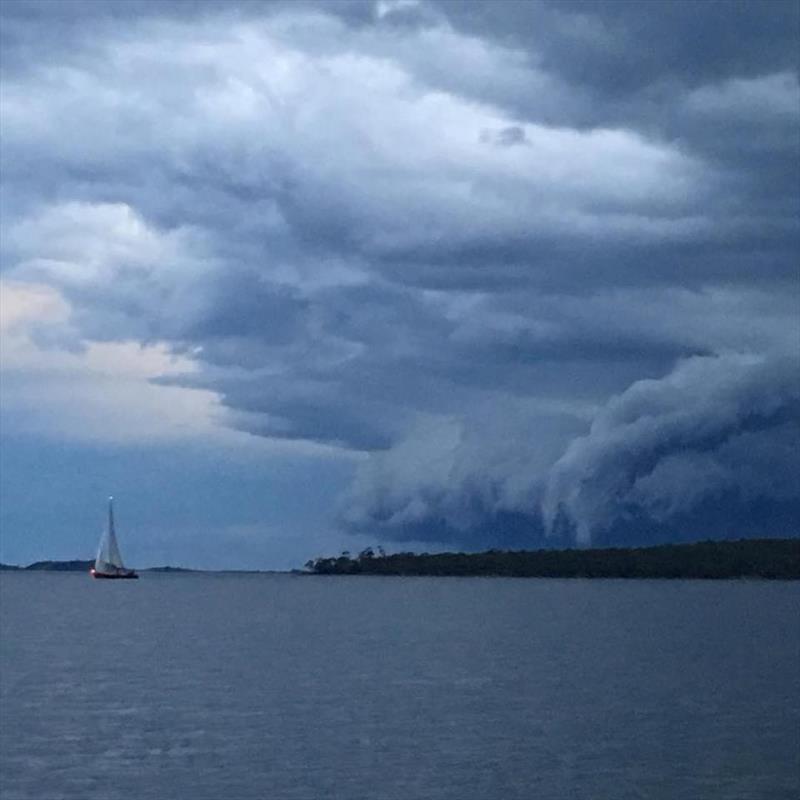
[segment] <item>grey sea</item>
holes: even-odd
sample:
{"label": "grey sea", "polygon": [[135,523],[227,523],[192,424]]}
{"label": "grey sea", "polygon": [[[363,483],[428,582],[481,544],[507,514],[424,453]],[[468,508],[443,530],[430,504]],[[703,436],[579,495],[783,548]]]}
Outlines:
{"label": "grey sea", "polygon": [[4,573],[0,579],[1,656],[0,785],[1,800],[265,800],[416,800],[485,800],[679,798],[792,799],[800,797],[800,583],[747,582],[303,577],[284,575],[145,574],[138,582],[95,582],[81,574]]}

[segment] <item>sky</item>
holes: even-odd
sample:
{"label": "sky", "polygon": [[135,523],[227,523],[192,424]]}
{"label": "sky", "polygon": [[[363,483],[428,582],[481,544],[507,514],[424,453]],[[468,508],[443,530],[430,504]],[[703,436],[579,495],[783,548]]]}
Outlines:
{"label": "sky", "polygon": [[430,0],[271,2],[3,1],[1,25],[0,142],[0,561],[91,557],[103,525],[106,496],[115,494],[122,553],[133,566],[169,564],[213,568],[289,568],[315,556],[380,545],[389,551],[631,545],[716,538],[800,535],[800,247],[800,8],[796,2],[437,2]]}

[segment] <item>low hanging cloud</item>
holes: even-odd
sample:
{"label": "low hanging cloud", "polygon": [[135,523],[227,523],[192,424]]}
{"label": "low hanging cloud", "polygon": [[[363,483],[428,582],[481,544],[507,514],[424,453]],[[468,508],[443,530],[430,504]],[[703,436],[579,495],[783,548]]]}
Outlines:
{"label": "low hanging cloud", "polygon": [[223,424],[256,436],[332,446],[359,458],[360,467],[337,512],[346,529],[387,539],[513,545],[680,538],[700,526],[716,535],[737,535],[737,519],[766,534],[789,534],[798,499],[789,444],[796,443],[798,184],[798,66],[791,24],[798,14],[781,6],[782,23],[748,6],[673,14],[673,4],[521,4],[409,2],[190,4],[101,3],[4,5],[2,271],[16,286],[41,287],[70,311],[66,318],[33,322],[30,337],[43,351],[136,342],[191,366],[152,377],[154,382],[212,393]]}
{"label": "low hanging cloud", "polygon": [[[506,421],[506,437],[493,425],[430,420],[397,446],[365,463],[343,508],[343,519],[356,530],[377,529],[389,538],[426,538],[419,533],[428,530],[434,540],[471,540],[477,530],[483,543],[551,545],[569,540],[585,545],[597,539],[611,543],[630,536],[628,527],[668,538],[675,535],[736,537],[782,521],[787,527],[766,532],[795,535],[792,520],[800,509],[800,382],[794,357],[774,354],[763,357],[730,354],[686,359],[663,378],[638,381],[598,410],[586,435],[574,435],[576,424],[528,411],[521,420]],[[727,506],[717,525],[705,517],[709,504]],[[669,530],[676,521],[687,528],[682,531]],[[763,514],[771,508],[774,519]]]}
{"label": "low hanging cloud", "polygon": [[663,379],[639,381],[607,404],[594,419],[588,435],[575,439],[548,473],[543,503],[544,518],[551,531],[561,515],[574,524],[578,542],[590,543],[593,532],[611,529],[618,520],[645,516],[658,523],[691,512],[707,500],[732,502],[740,508],[763,501],[800,505],[800,389],[796,357],[726,355],[688,359]]}
{"label": "low hanging cloud", "polygon": [[361,465],[352,487],[341,503],[341,521],[352,531],[375,531],[387,539],[465,542],[474,545],[524,546],[536,542],[544,533],[540,513],[542,477],[563,443],[581,427],[568,415],[522,402],[505,401],[504,415],[497,414],[497,403],[487,403],[484,413],[495,411],[491,418],[482,418],[478,409],[475,418],[431,418],[420,420],[406,438],[385,452],[376,453]]}

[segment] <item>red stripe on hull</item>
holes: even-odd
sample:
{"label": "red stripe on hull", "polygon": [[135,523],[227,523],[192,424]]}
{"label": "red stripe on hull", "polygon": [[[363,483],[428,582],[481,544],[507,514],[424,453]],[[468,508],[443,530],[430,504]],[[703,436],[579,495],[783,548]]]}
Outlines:
{"label": "red stripe on hull", "polygon": [[98,579],[114,580],[123,579],[137,579],[140,577],[135,572],[128,574],[117,575],[109,574],[99,573],[91,569],[90,573],[93,578]]}

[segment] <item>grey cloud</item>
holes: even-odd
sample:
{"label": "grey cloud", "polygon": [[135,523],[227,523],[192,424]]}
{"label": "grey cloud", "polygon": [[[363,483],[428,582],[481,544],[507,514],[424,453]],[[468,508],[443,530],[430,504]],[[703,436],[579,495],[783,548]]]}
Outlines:
{"label": "grey cloud", "polygon": [[[70,338],[157,341],[194,359],[198,371],[170,381],[212,390],[223,400],[225,423],[258,435],[323,442],[370,453],[340,514],[351,529],[414,541],[513,542],[557,536],[615,540],[677,536],[690,522],[714,518],[713,502],[762,511],[767,525],[782,526],[797,492],[764,488],[769,461],[795,435],[788,419],[794,362],[775,358],[797,340],[798,163],[797,60],[792,33],[795,5],[704,4],[688,14],[680,4],[580,3],[230,3],[4,3],[2,270],[16,279],[53,285],[71,303]],[[51,346],[65,334],[41,328],[37,340]],[[685,407],[686,428],[672,433],[668,422]],[[770,416],[768,386],[787,410]],[[633,435],[651,421],[652,439]]]}
{"label": "grey cloud", "polygon": [[350,493],[342,501],[341,519],[354,531],[374,531],[386,538],[478,542],[483,538],[491,544],[532,541],[544,533],[540,509],[541,479],[549,462],[580,426],[566,414],[544,408],[532,408],[529,402],[494,398],[468,416],[421,418],[390,451],[373,455],[361,467]]}
{"label": "grey cloud", "polygon": [[[562,88],[557,94],[558,122],[580,127],[623,126],[669,142],[679,142],[681,148],[735,172],[739,183],[733,194],[746,214],[761,186],[769,186],[772,199],[796,198],[795,187],[800,183],[797,84],[800,67],[796,35],[800,22],[800,8],[793,2],[749,3],[705,2],[688,13],[680,4],[652,2],[635,6],[622,0],[580,2],[555,2],[500,4],[488,1],[465,4],[448,2],[438,4],[456,30],[491,39],[523,55],[535,70],[557,78]],[[494,93],[521,119],[554,121],[540,91],[528,93],[525,80],[519,80],[511,94]],[[782,218],[796,220],[796,201]],[[462,88],[467,93],[481,90],[474,82]]]}
{"label": "grey cloud", "polygon": [[480,141],[491,143],[505,147],[524,144],[528,141],[524,130],[520,125],[513,125],[494,131],[485,130],[480,133]]}
{"label": "grey cloud", "polygon": [[[800,507],[800,374],[796,357],[776,356],[763,359],[731,355],[688,359],[662,379],[636,382],[597,413],[587,435],[575,436],[576,423],[554,417],[545,420],[529,410],[516,419],[503,409],[513,437],[503,436],[496,422],[438,420],[414,431],[391,451],[366,461],[345,504],[344,519],[355,530],[376,530],[391,539],[423,538],[426,529],[436,541],[456,540],[472,542],[474,535],[496,545],[502,527],[499,518],[513,519],[508,534],[524,532],[530,544],[551,545],[564,542],[626,544],[696,536],[795,535],[796,512]],[[560,457],[553,457],[560,446],[566,446]]]}
{"label": "grey cloud", "polygon": [[720,356],[687,360],[661,381],[639,381],[609,403],[595,418],[589,434],[573,441],[548,476],[543,506],[548,524],[553,525],[560,511],[576,524],[578,541],[591,541],[593,531],[611,528],[617,520],[640,511],[658,521],[692,509],[702,499],[735,489],[742,504],[763,497],[781,500],[798,500],[799,450],[800,376],[796,357],[769,357]]}
{"label": "grey cloud", "polygon": [[[645,281],[659,274],[671,281],[680,262],[691,263],[679,280],[738,279],[735,259],[707,257],[708,249],[763,247],[765,220],[753,220],[751,189],[730,192],[730,175],[716,173],[665,142],[647,140],[624,131],[584,131],[512,124],[494,130],[515,132],[515,141],[527,141],[528,148],[508,148],[525,156],[482,163],[478,149],[454,151],[429,133],[428,114],[445,116],[454,128],[474,126],[478,140],[485,122],[454,96],[430,102],[413,61],[412,55],[386,71],[387,85],[366,98],[345,90],[339,107],[330,108],[313,81],[325,75],[311,60],[301,61],[297,73],[312,127],[298,130],[284,97],[276,107],[275,88],[264,82],[225,37],[219,36],[216,53],[190,69],[179,53],[192,45],[186,29],[174,26],[141,33],[156,38],[151,58],[126,42],[131,55],[112,63],[112,75],[102,79],[110,55],[95,52],[95,64],[82,64],[86,77],[63,93],[55,89],[69,74],[53,72],[46,82],[36,80],[34,92],[50,98],[71,143],[41,141],[41,156],[102,173],[122,170],[116,188],[132,203],[159,208],[164,219],[203,214],[196,222],[217,227],[225,216],[248,220],[250,239],[261,233],[251,225],[260,207],[264,216],[274,213],[286,227],[280,236],[295,240],[301,248],[362,258],[384,269],[391,279],[431,286],[457,285],[470,275],[468,264],[478,262],[471,279],[477,284],[496,281],[575,284],[640,279],[642,259],[651,261]],[[8,83],[6,148],[13,178],[17,151],[29,152],[37,143],[28,130],[18,146],[13,132],[28,123],[30,85]],[[382,128],[361,131],[349,115],[369,113],[373,103],[386,102],[380,117],[395,120],[416,149],[412,156]],[[377,46],[395,41],[348,31],[338,23],[316,23],[320,36],[338,36],[377,57]],[[140,103],[136,82],[146,73],[170,69],[173,80]],[[167,184],[168,192],[144,191],[132,173],[141,157],[154,162],[147,175]],[[114,101],[92,118],[72,117],[65,106],[94,106],[93,93]],[[335,160],[314,134],[313,120],[325,113],[328,142],[341,141]],[[482,47],[488,70],[504,73],[508,55]],[[164,199],[188,182],[191,202],[164,209]],[[790,252],[797,242],[797,220],[784,211],[784,235]],[[460,62],[462,42],[451,32],[440,53]],[[298,51],[263,36],[266,58]],[[788,253],[770,261],[770,272],[785,275],[792,267]],[[383,147],[368,152],[347,142],[379,139]],[[411,96],[398,99],[393,82],[399,80]],[[211,192],[218,202],[209,208],[201,195]],[[218,104],[238,112],[219,118]],[[356,66],[351,79],[364,80],[367,74]],[[227,69],[234,73],[236,82],[221,80]],[[274,247],[275,230],[262,230]],[[351,70],[347,59],[338,59],[342,69]],[[441,170],[429,171],[427,163],[441,164]]]}
{"label": "grey cloud", "polygon": [[679,4],[664,2],[632,5],[624,0],[556,0],[550,2],[499,4],[488,0],[465,3],[445,0],[437,4],[455,27],[483,37],[490,36],[516,45],[571,81],[588,84],[608,95],[628,95],[646,85],[674,78],[693,86],[727,77],[732,73],[746,77],[800,65],[795,40],[799,11],[791,0],[778,0],[767,7],[759,3],[704,2],[689,13]]}

